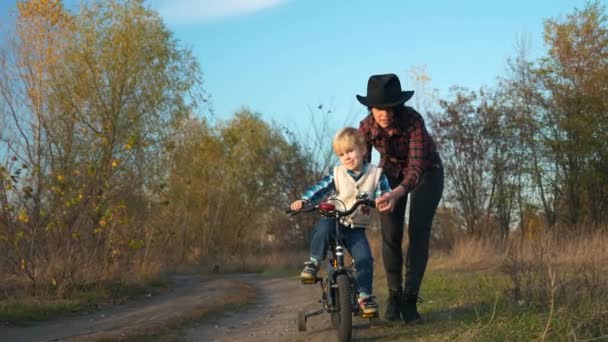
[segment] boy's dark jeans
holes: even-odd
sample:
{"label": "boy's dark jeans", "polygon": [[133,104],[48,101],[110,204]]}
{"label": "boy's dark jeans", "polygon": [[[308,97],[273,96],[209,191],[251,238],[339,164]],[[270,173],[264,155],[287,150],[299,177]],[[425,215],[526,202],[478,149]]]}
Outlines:
{"label": "boy's dark jeans", "polygon": [[[373,259],[370,247],[366,236],[365,229],[361,228],[348,228],[340,224],[340,233],[345,246],[355,261],[356,272],[355,276],[358,286],[358,292],[372,294],[373,268]],[[324,218],[318,221],[311,233],[310,246],[311,256],[320,262],[325,259],[331,241],[335,235],[335,219]]]}
{"label": "boy's dark jeans", "polygon": [[[406,257],[405,285],[403,289],[405,294],[414,295],[418,294],[428,261],[430,235],[433,218],[443,192],[444,184],[444,177],[443,168],[441,166],[425,171],[419,184],[411,193],[410,213],[408,230],[409,242]],[[382,244],[382,253],[389,291],[398,292],[402,287],[403,254],[401,245],[403,239],[405,210],[407,202],[407,195],[396,202],[393,212],[381,214]],[[400,183],[401,179],[393,179],[389,178],[389,183],[393,189]]]}

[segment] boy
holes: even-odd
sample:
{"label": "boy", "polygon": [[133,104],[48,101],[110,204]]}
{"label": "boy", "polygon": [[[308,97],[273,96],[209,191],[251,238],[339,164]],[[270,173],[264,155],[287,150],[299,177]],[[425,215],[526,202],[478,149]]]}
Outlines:
{"label": "boy", "polygon": [[[356,128],[348,127],[338,131],[333,140],[333,148],[340,161],[340,165],[334,167],[333,171],[307,190],[300,200],[293,201],[290,208],[295,211],[299,210],[308,202],[315,204],[319,202],[331,192],[335,191],[337,199],[343,202],[345,206],[344,210],[350,208],[360,194],[365,193],[372,200],[387,192],[391,191],[388,181],[381,169],[366,162],[367,148],[365,138]],[[370,223],[370,213],[369,208],[360,207],[351,215],[340,220],[340,226],[342,237],[346,247],[356,262],[356,277],[359,294],[358,303],[364,313],[376,313],[378,305],[372,293],[373,261],[370,247],[364,230]],[[315,226],[311,235],[310,260],[306,261],[301,275],[301,279],[316,279],[320,262],[325,259],[331,238],[335,231],[335,220],[328,218],[323,218]],[[387,206],[391,203],[377,201],[376,205]]]}

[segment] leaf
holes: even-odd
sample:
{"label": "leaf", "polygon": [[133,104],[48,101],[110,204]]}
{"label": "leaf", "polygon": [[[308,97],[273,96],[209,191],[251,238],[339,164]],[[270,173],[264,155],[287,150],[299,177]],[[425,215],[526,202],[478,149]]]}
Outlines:
{"label": "leaf", "polygon": [[21,209],[18,213],[18,220],[23,223],[27,223],[29,222],[29,218],[25,210]]}

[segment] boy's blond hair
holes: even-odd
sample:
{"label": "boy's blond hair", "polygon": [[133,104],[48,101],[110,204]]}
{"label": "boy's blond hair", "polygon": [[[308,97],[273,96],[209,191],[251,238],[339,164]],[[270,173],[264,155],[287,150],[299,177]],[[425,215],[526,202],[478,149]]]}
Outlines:
{"label": "boy's blond hair", "polygon": [[337,132],[333,140],[333,149],[336,154],[340,154],[344,152],[350,148],[361,148],[366,150],[367,146],[365,138],[362,132],[355,128],[351,127],[346,127]]}

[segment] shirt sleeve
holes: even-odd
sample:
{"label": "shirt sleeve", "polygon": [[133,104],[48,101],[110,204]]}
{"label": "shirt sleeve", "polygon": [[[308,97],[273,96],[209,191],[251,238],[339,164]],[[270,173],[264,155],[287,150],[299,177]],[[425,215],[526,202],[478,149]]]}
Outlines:
{"label": "shirt sleeve", "polygon": [[408,162],[404,174],[403,180],[400,185],[405,189],[406,194],[412,191],[416,187],[420,180],[423,170],[423,163],[425,156],[429,153],[427,141],[429,138],[422,117],[418,117],[415,121],[412,122],[413,127],[409,133]]}
{"label": "shirt sleeve", "polygon": [[330,193],[335,190],[335,187],[333,173],[330,173],[323,177],[320,181],[313,185],[305,191],[301,198],[303,200],[308,201],[313,203],[311,204],[316,204],[324,198]]}
{"label": "shirt sleeve", "polygon": [[383,194],[391,191],[390,185],[386,176],[383,171],[380,177],[378,185],[376,189],[375,195],[375,199],[379,197]]}

